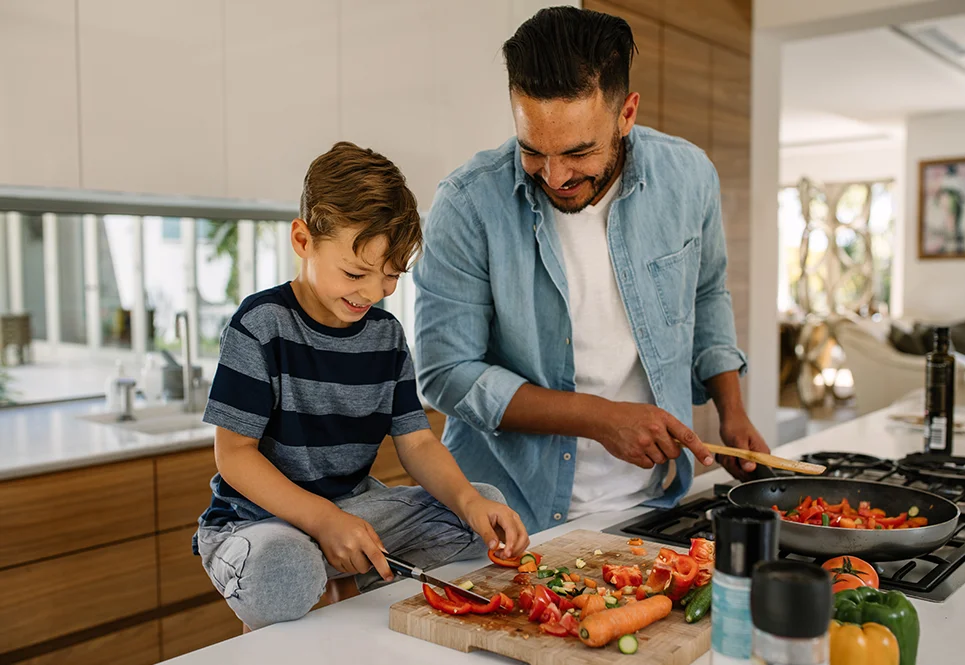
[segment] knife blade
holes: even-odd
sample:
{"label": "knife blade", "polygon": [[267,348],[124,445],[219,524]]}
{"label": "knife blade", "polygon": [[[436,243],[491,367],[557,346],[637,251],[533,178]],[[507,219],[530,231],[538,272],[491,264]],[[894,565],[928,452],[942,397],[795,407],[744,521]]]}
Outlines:
{"label": "knife blade", "polygon": [[485,605],[489,603],[490,599],[451,583],[426,574],[424,570],[394,555],[385,554],[385,559],[394,573],[442,588],[448,588],[461,597],[472,602]]}

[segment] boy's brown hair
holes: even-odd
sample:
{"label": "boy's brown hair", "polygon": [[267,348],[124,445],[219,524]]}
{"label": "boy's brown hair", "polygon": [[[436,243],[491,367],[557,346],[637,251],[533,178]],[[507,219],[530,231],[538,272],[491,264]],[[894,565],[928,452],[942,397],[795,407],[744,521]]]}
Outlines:
{"label": "boy's brown hair", "polygon": [[385,262],[400,271],[406,270],[412,257],[421,249],[422,235],[416,199],[408,187],[401,171],[386,157],[370,149],[363,149],[351,142],[343,141],[335,144],[329,151],[315,159],[310,166],[305,177],[300,206],[300,215],[315,241],[333,235],[338,226],[356,227],[360,230],[353,243],[353,250],[357,253],[368,242],[380,236],[385,236],[388,244]]}

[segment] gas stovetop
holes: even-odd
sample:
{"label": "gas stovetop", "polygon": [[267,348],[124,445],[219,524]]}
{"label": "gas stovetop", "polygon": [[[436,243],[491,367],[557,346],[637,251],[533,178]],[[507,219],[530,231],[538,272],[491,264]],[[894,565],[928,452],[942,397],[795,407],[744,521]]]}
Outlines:
{"label": "gas stovetop", "polygon": [[[822,452],[803,456],[801,460],[827,466],[826,476],[873,481],[906,486],[934,493],[955,502],[963,512],[957,532],[946,545],[928,554],[904,561],[876,563],[882,588],[899,590],[909,596],[940,603],[965,584],[965,457],[937,457],[916,453],[899,460],[887,460],[863,454]],[[691,537],[713,538],[710,511],[728,505],[726,494],[735,483],[716,485],[713,489],[671,509],[653,511],[605,530],[609,533],[634,535],[652,541],[689,548]],[[791,560],[816,561],[812,558],[781,551],[780,556]],[[777,475],[786,476],[795,474],[774,470]]]}

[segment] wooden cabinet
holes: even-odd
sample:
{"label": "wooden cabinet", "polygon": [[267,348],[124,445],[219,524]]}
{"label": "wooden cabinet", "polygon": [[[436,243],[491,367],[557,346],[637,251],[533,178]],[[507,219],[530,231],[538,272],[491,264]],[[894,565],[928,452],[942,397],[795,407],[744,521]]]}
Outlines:
{"label": "wooden cabinet", "polygon": [[161,619],[161,650],[163,659],[169,659],[239,635],[242,631],[242,623],[222,599],[185,611]]}
{"label": "wooden cabinet", "polygon": [[153,535],[125,542],[6,569],[0,572],[0,654],[154,609],[158,604],[157,565],[155,539]]}
{"label": "wooden cabinet", "polygon": [[748,55],[751,49],[752,0],[665,0],[663,19],[668,23],[711,42]]}
{"label": "wooden cabinet", "polygon": [[154,488],[154,467],[151,459],[138,460],[0,482],[0,558],[0,568],[12,566],[154,532],[155,511]]}
{"label": "wooden cabinet", "polygon": [[201,595],[215,593],[215,588],[202,567],[200,557],[193,554],[191,547],[191,541],[196,529],[195,525],[167,532],[158,534],[159,586],[160,604],[164,606]]}
{"label": "wooden cabinet", "polygon": [[155,620],[143,623],[62,649],[20,662],[17,665],[106,665],[153,665],[161,659],[159,632],[159,622]]}
{"label": "wooden cabinet", "polygon": [[197,525],[197,520],[211,501],[209,482],[217,470],[214,458],[213,446],[196,450],[168,455],[156,458],[157,484],[157,529],[161,531],[188,525]]}

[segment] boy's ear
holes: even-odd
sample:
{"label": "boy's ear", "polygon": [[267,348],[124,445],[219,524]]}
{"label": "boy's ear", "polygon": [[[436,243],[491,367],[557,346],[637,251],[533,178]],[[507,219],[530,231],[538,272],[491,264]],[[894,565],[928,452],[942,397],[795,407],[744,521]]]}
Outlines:
{"label": "boy's ear", "polygon": [[290,234],[292,247],[298,257],[305,259],[308,257],[313,242],[311,234],[307,226],[306,222],[301,219],[297,218],[292,221]]}

